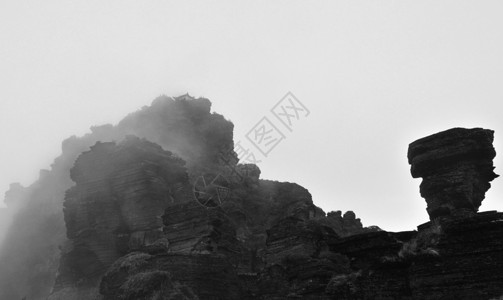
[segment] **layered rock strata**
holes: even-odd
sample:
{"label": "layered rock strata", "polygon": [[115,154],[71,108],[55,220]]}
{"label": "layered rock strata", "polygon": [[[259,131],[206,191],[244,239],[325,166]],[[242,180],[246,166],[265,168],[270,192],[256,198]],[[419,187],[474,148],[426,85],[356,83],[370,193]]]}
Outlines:
{"label": "layered rock strata", "polygon": [[190,254],[209,254],[218,253],[226,256],[231,263],[236,267],[239,263],[242,248],[236,237],[236,228],[224,211],[219,207],[209,209],[201,205],[196,201],[189,201],[182,203],[169,205],[165,210],[163,217],[164,228],[163,235],[169,242],[169,250],[171,253]]}
{"label": "layered rock strata", "polygon": [[[240,181],[229,180],[228,197],[219,205],[206,205],[197,199],[196,182],[192,182],[185,169],[183,161],[154,143],[131,136],[120,143],[98,143],[89,150],[80,155],[71,171],[71,177],[77,184],[66,192],[64,212],[69,242],[63,247],[58,276],[54,289],[49,299],[134,299],[139,296],[148,299],[169,295],[173,289],[191,299],[236,299],[236,292],[241,299],[273,296],[282,284],[287,283],[281,290],[292,289],[291,293],[308,297],[317,297],[334,274],[339,274],[348,267],[345,257],[329,253],[329,240],[339,239],[331,225],[337,218],[325,216],[324,212],[313,205],[310,193],[297,184],[259,180],[260,170],[256,167]],[[346,234],[362,229],[361,222],[349,211],[335,227]],[[209,283],[220,275],[222,281],[204,286],[202,277],[210,276]],[[289,279],[285,282],[276,280],[278,267]],[[210,293],[210,286],[221,287]],[[301,277],[295,278],[299,272],[304,273]]]}
{"label": "layered rock strata", "polygon": [[[9,207],[16,207],[18,211],[0,257],[0,299],[46,299],[50,289],[54,287],[50,299],[154,299],[158,298],[205,299],[281,299],[285,297],[302,297],[308,299],[324,299],[332,295],[326,291],[328,286],[335,287],[333,277],[352,274],[349,256],[329,250],[334,239],[367,231],[353,213],[332,212],[327,215],[313,203],[310,193],[298,184],[260,179],[260,169],[254,165],[237,165],[232,139],[232,124],[220,115],[210,112],[211,102],[184,96],[174,99],[160,97],[150,106],[128,116],[116,126],[106,125],[92,128],[92,133],[80,138],[73,137],[63,142],[63,154],[57,158],[49,171],[42,171],[39,180],[29,187],[14,186],[8,194]],[[209,173],[222,174],[228,178],[229,192],[223,201],[214,202],[201,201],[193,192],[198,176]],[[128,134],[135,134],[149,141],[131,137],[118,144]],[[187,169],[182,161],[165,149],[174,152],[185,160]],[[59,264],[59,274],[55,285],[54,280]]]}
{"label": "layered rock strata", "polygon": [[237,276],[225,256],[219,255],[205,255],[171,254],[166,253],[153,255],[141,252],[133,252],[117,260],[102,279],[100,290],[104,300],[122,299],[126,300],[149,299],[172,299],[195,300],[203,299],[214,300],[220,299],[225,300],[241,299],[241,294]]}
{"label": "layered rock strata", "polygon": [[[56,158],[52,164],[50,170],[41,171],[40,176],[34,183],[26,187],[21,187],[23,197],[19,198],[12,202],[13,198],[7,195],[6,200],[9,204],[9,213],[13,218],[0,249],[0,299],[20,299],[24,297],[31,300],[46,299],[54,283],[58,267],[59,247],[66,242],[65,224],[62,211],[65,193],[74,183],[70,177],[70,170],[78,156],[99,141],[103,142],[120,141],[129,133],[156,143],[165,149],[175,153],[186,161],[190,173],[197,173],[218,166],[221,155],[234,158],[233,143],[233,124],[221,115],[211,111],[211,102],[204,98],[194,98],[187,95],[173,98],[161,95],[150,104],[128,115],[116,125],[93,126],[88,134],[80,137],[73,136],[63,141],[61,155]],[[19,191],[15,185],[10,192]],[[50,262],[47,258],[56,258]]]}
{"label": "layered rock strata", "polygon": [[63,250],[59,275],[53,296],[56,300],[58,290],[77,284],[81,286],[95,286],[96,282],[117,259],[128,252],[154,243],[162,237],[162,215],[169,204],[186,199],[177,199],[171,188],[177,185],[185,185],[189,180],[182,160],[163,150],[160,146],[135,137],[130,137],[121,143],[98,143],[78,158],[70,174],[76,185],[67,192],[64,204],[64,213],[69,241]]}
{"label": "layered rock strata", "polygon": [[454,128],[417,140],[409,145],[408,156],[409,164],[411,164],[411,173],[414,178],[423,177],[420,189],[421,195],[427,202],[427,210],[431,220],[443,216],[459,216],[472,215],[476,213],[485,197],[485,193],[490,187],[490,182],[498,176],[494,172],[493,159],[496,153],[493,147],[494,131],[478,128],[470,129]]}
{"label": "layered rock strata", "polygon": [[346,258],[329,251],[329,244],[339,238],[332,228],[325,226],[314,220],[303,220],[292,216],[281,220],[268,231],[267,243],[264,258],[266,264],[257,277],[257,289],[248,291],[251,299],[261,297],[260,299],[274,299],[281,296],[293,298],[312,299],[325,299],[324,290],[331,277],[337,274],[343,274],[349,271],[349,262]]}
{"label": "layered rock strata", "polygon": [[[393,233],[382,231],[371,232],[340,238],[334,237],[325,239],[324,245],[328,245],[328,251],[315,251],[318,239],[304,225],[307,221],[289,218],[279,222],[268,231],[266,256],[268,263],[257,276],[258,287],[254,290],[263,299],[414,299],[499,299],[503,294],[503,214],[495,211],[476,213],[491,180],[495,178],[492,161],[495,154],[492,145],[492,131],[480,129],[469,130],[453,129],[412,143],[409,152],[413,176],[424,176],[421,192],[428,202],[428,211],[432,221],[418,226],[418,231]],[[318,218],[318,224],[340,224],[341,212],[329,213],[328,219]],[[309,266],[317,265],[315,273]],[[332,265],[327,261],[323,262],[322,257],[328,258]]]}

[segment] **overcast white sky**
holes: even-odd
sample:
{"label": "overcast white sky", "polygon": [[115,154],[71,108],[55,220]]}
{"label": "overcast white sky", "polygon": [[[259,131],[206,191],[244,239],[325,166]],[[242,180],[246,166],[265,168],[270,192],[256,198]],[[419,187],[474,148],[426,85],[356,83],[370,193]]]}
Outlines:
{"label": "overcast white sky", "polygon": [[[260,164],[263,178],[296,182],[309,189],[316,204],[326,210],[353,210],[366,226],[376,224],[387,230],[408,230],[427,220],[426,204],[419,194],[420,179],[411,179],[406,156],[408,144],[416,139],[452,127],[484,127],[496,130],[496,173],[503,174],[503,91],[501,83],[503,76],[503,1],[134,1],[37,1],[1,0],[0,5],[0,165],[0,194],[13,182],[27,185],[37,178],[39,169],[48,168],[53,159],[60,154],[60,143],[66,137],[85,134],[91,125],[117,122],[127,114],[149,104],[159,94],[175,96],[186,93],[211,99],[215,112],[223,114],[235,123],[235,140],[246,142],[245,134],[264,116],[271,116],[269,110],[290,90],[312,113],[297,122],[292,132],[285,131],[286,138]],[[503,210],[503,179],[496,179],[481,208]]]}

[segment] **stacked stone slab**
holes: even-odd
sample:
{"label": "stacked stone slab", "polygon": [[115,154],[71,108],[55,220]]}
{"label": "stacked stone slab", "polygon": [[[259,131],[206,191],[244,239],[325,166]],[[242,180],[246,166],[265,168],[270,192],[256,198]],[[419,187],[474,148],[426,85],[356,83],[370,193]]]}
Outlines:
{"label": "stacked stone slab", "polygon": [[494,172],[493,159],[497,153],[493,147],[493,131],[480,128],[468,129],[458,127],[417,140],[409,145],[408,160],[411,165],[411,173],[414,178],[423,177],[420,188],[421,196],[427,201],[427,209],[430,219],[446,216],[467,216],[474,215],[478,210],[485,196],[485,192],[490,188],[490,182],[498,176]]}

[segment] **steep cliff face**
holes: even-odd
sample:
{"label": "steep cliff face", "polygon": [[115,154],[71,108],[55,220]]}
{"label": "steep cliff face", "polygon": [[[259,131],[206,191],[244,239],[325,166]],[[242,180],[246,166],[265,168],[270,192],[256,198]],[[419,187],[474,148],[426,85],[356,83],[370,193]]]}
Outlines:
{"label": "steep cliff face", "polygon": [[418,227],[417,231],[395,233],[383,231],[377,227],[365,228],[353,212],[325,212],[314,205],[310,192],[298,184],[260,179],[260,170],[256,165],[238,165],[232,149],[232,124],[218,115],[210,114],[210,103],[205,99],[190,99],[186,96],[177,99],[159,98],[152,105],[125,118],[119,125],[94,128],[90,136],[65,140],[62,157],[58,158],[50,171],[42,171],[39,180],[27,188],[14,184],[5,196],[9,209],[18,210],[12,226],[20,226],[10,231],[0,257],[0,299],[46,299],[52,289],[49,299],[298,299],[490,299],[503,295],[503,242],[503,214],[496,212],[476,213],[494,177],[492,131],[481,129],[453,129],[411,143],[408,155],[413,177],[423,177],[421,192],[427,203],[431,221]]}
{"label": "steep cliff face", "polygon": [[416,141],[410,145],[408,156],[413,177],[423,177],[421,192],[428,205],[428,212],[432,221],[418,226],[418,231],[397,233],[379,232],[363,234],[334,241],[330,245],[330,249],[347,257],[351,262],[351,273],[333,277],[327,287],[325,292],[339,299],[498,299],[503,295],[503,251],[501,238],[503,231],[503,214],[494,211],[477,213],[485,193],[490,186],[489,182],[498,176],[494,174],[492,160],[496,154],[492,145],[493,134],[491,130],[454,128]]}
{"label": "steep cliff face", "polygon": [[[233,156],[233,124],[220,115],[211,112],[211,103],[205,98],[195,99],[187,95],[181,97],[171,98],[164,96],[158,97],[151,105],[129,115],[115,126],[107,125],[92,127],[91,132],[82,137],[70,137],[62,143],[62,154],[54,160],[49,171],[42,171],[38,180],[26,188],[18,185],[11,186],[11,190],[5,195],[12,218],[0,253],[0,299],[19,299],[25,296],[29,299],[45,299],[53,285],[58,266],[59,246],[65,242],[65,225],[62,212],[65,193],[74,183],[70,178],[70,171],[77,157],[97,142],[122,141],[126,135],[132,134],[156,143],[187,161],[189,172],[197,174],[218,164],[220,152]],[[57,258],[48,263],[47,257]],[[11,194],[22,195],[14,198]]]}
{"label": "steep cliff face", "polygon": [[[62,142],[62,154],[54,160],[50,170],[41,171],[39,179],[27,188],[14,183],[6,194],[5,200],[9,207],[9,215],[13,218],[0,251],[0,299],[15,299],[25,297],[29,299],[45,299],[54,285],[61,247],[63,253],[78,252],[66,238],[66,224],[69,228],[71,236],[80,234],[79,230],[91,225],[83,225],[78,209],[80,202],[104,204],[97,200],[81,200],[92,196],[94,187],[102,198],[113,190],[116,195],[121,188],[127,194],[131,189],[125,184],[118,183],[113,187],[107,188],[92,180],[79,177],[79,173],[95,172],[98,178],[107,174],[99,174],[104,168],[89,160],[89,166],[82,161],[77,166],[74,179],[87,186],[84,190],[73,189],[68,192],[67,210],[69,215],[76,214],[77,221],[70,217],[65,225],[62,211],[65,192],[76,183],[70,178],[70,171],[79,155],[97,143],[96,150],[105,151],[110,142],[120,142],[128,135],[134,135],[159,145],[164,149],[174,153],[185,161],[190,185],[201,175],[208,173],[224,174],[230,183],[229,201],[219,204],[230,222],[236,226],[236,239],[245,244],[240,264],[243,274],[261,264],[260,251],[266,248],[266,230],[282,219],[292,215],[305,219],[315,217],[325,218],[323,211],[315,206],[308,191],[296,184],[259,180],[260,171],[255,165],[236,165],[236,156],[233,150],[233,124],[220,115],[211,112],[211,103],[205,98],[195,99],[187,95],[178,98],[158,97],[151,105],[129,115],[116,125],[107,125],[92,127],[91,132],[82,137],[72,137]],[[150,231],[137,229],[131,241],[124,241],[132,250],[144,241],[152,239]],[[191,186],[178,185],[171,188],[172,197],[176,199],[190,197],[192,193]],[[117,255],[114,251],[110,252],[110,260]],[[247,176],[233,176],[236,171]],[[102,207],[106,211],[112,208]],[[132,178],[139,175],[131,174]],[[63,284],[59,281],[56,286]]]}
{"label": "steep cliff face", "polygon": [[322,225],[315,220],[303,220],[296,217],[287,217],[279,222],[268,231],[265,254],[264,256],[265,266],[259,273],[257,277],[257,291],[250,290],[251,299],[261,298],[266,299],[271,299],[288,296],[292,298],[313,299],[324,299],[324,290],[332,276],[348,272],[349,262],[346,258],[329,251],[329,244],[339,238],[332,228]]}
{"label": "steep cliff face", "polygon": [[344,219],[356,219],[353,215],[342,217],[340,212],[329,213],[327,219],[319,218],[315,220],[318,228],[306,225],[310,222],[288,217],[268,231],[265,266],[253,279],[256,285],[248,284],[250,299],[426,299],[499,299],[503,294],[503,251],[501,238],[503,231],[503,213],[493,212],[476,213],[490,180],[494,179],[492,159],[494,155],[492,144],[492,131],[480,129],[471,130],[454,129],[413,142],[409,154],[412,164],[412,174],[424,176],[421,190],[426,199],[432,221],[418,226],[418,231],[394,233],[376,230],[341,238],[318,226],[332,224],[342,224]]}
{"label": "steep cliff face", "polygon": [[[68,240],[62,250],[58,276],[49,300],[64,299],[154,299],[176,295],[190,299],[241,299],[272,295],[279,291],[270,284],[280,285],[284,283],[273,276],[279,264],[287,274],[305,273],[300,278],[288,280],[282,290],[291,289],[300,295],[319,295],[320,286],[327,285],[333,273],[345,268],[336,263],[344,257],[329,255],[329,240],[338,239],[337,235],[322,211],[314,205],[308,191],[297,184],[260,180],[260,171],[256,166],[243,177],[226,179],[217,185],[219,175],[210,182],[208,175],[200,176],[206,186],[199,188],[199,178],[190,178],[183,160],[147,140],[129,136],[122,143],[99,142],[78,157],[70,173],[76,185],[67,191],[63,206]],[[361,223],[353,215],[337,228],[347,233],[356,228],[361,230]],[[217,166],[214,171],[225,169]],[[312,278],[319,278],[314,284]]]}
{"label": "steep cliff face", "polygon": [[[439,255],[432,255],[421,261],[410,266],[409,271],[411,289],[415,299],[493,299],[503,295],[503,239],[503,213],[491,211],[479,213],[469,218],[445,220],[438,224],[440,232],[434,245],[431,246],[430,251],[435,251]],[[427,223],[430,227],[438,225]]]}
{"label": "steep cliff face", "polygon": [[146,253],[135,252],[119,259],[110,269],[104,277],[100,287],[101,294],[105,300],[125,299],[129,300],[144,299],[177,299],[188,300],[211,299],[241,299],[241,293],[238,278],[225,256],[216,255],[186,254],[172,254],[166,253],[153,255]]}
{"label": "steep cliff face", "polygon": [[188,182],[188,176],[182,160],[165,151],[159,145],[134,137],[129,137],[118,145],[112,142],[95,144],[91,150],[80,155],[71,171],[71,177],[77,184],[67,191],[64,203],[64,212],[68,241],[65,246],[60,264],[60,273],[51,299],[61,299],[73,289],[91,288],[96,286],[100,278],[117,259],[132,250],[153,244],[161,238],[163,226],[161,218],[166,207],[170,204],[185,199],[178,199],[171,189],[176,186],[185,186]]}

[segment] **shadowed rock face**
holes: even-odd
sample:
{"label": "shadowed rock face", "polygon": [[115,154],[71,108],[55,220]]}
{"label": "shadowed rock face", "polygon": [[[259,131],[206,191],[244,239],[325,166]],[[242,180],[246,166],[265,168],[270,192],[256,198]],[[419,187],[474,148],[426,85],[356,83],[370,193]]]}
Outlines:
{"label": "shadowed rock face", "polygon": [[77,184],[67,191],[64,204],[64,216],[69,240],[63,250],[59,270],[60,274],[56,282],[55,291],[51,299],[65,298],[60,293],[63,289],[66,293],[74,288],[82,291],[82,285],[96,286],[96,282],[112,263],[127,252],[153,244],[161,238],[163,226],[161,217],[167,205],[185,199],[179,199],[172,187],[188,185],[188,177],[182,160],[163,150],[159,145],[134,137],[129,137],[118,145],[112,142],[95,144],[91,150],[80,155],[71,171],[71,177]]}
{"label": "shadowed rock face", "polygon": [[[98,142],[122,141],[126,135],[133,135],[149,140],[174,153],[186,161],[189,174],[215,168],[219,164],[220,152],[234,156],[233,147],[233,124],[222,116],[211,111],[211,103],[208,99],[200,98],[196,99],[187,95],[174,98],[161,96],[154,100],[152,104],[130,114],[116,125],[91,126],[91,132],[81,137],[73,136],[62,142],[62,154],[55,159],[50,169],[41,171],[39,179],[27,187],[22,187],[17,184],[11,185],[11,190],[7,192],[5,200],[8,206],[8,216],[13,220],[6,225],[5,240],[0,247],[0,299],[20,299],[24,297],[31,300],[46,299],[54,283],[58,266],[59,248],[66,240],[65,227],[62,210],[65,193],[74,183],[70,177],[70,170],[78,156]],[[53,260],[48,262],[50,256]]]}
{"label": "shadowed rock face", "polygon": [[427,210],[431,220],[443,216],[467,216],[474,215],[478,210],[485,196],[485,192],[490,188],[490,181],[499,176],[494,173],[493,159],[497,153],[493,147],[493,131],[479,128],[472,129],[455,128],[417,140],[409,145],[408,160],[411,165],[411,173],[414,178],[423,178],[420,188],[421,195],[427,202]]}
{"label": "shadowed rock face", "polygon": [[492,211],[476,213],[491,182],[495,177],[492,160],[496,154],[492,144],[494,131],[481,129],[468,129],[454,128],[416,141],[410,144],[408,157],[413,177],[422,177],[421,194],[428,202],[428,212],[432,221],[418,226],[418,231],[397,233],[383,232],[374,232],[327,241],[331,251],[344,255],[350,263],[350,271],[332,277],[324,292],[333,298],[315,298],[320,299],[409,299],[413,300],[426,299],[500,299],[503,294],[503,287],[501,283],[503,279],[503,213]]}
{"label": "shadowed rock face", "polygon": [[[484,190],[481,182],[496,175],[492,172],[492,160],[484,160],[484,150],[494,155],[492,147],[479,147],[477,141],[462,140],[458,148],[452,150],[445,138],[436,146],[414,148],[415,159],[414,171],[430,179],[439,174],[458,175],[477,187],[467,192],[466,182],[456,177],[442,186],[444,196],[453,198],[449,213],[462,214],[467,218],[439,218],[418,227],[418,231],[395,233],[365,229],[353,212],[332,212],[327,215],[313,204],[309,192],[297,184],[260,180],[258,167],[241,181],[230,180],[231,193],[220,207],[205,208],[183,190],[179,194],[188,201],[162,201],[178,189],[180,181],[161,176],[165,185],[147,185],[135,183],[160,181],[151,179],[151,170],[129,182],[123,174],[138,174],[143,156],[135,155],[135,147],[123,154],[128,158],[110,166],[117,158],[116,146],[106,143],[99,144],[80,157],[71,176],[77,183],[76,189],[69,190],[65,208],[76,204],[74,213],[66,219],[69,235],[76,236],[82,245],[90,239],[95,241],[72,257],[63,257],[61,263],[70,267],[81,266],[84,271],[97,267],[107,271],[101,279],[97,276],[92,288],[82,286],[81,281],[70,277],[77,289],[63,287],[50,300],[69,299],[143,299],[147,300],[162,299],[306,299],[311,300],[348,299],[492,299],[502,295],[503,245],[503,214],[495,212],[476,213],[455,202],[452,194],[457,188],[467,193],[466,198],[477,196],[476,188]],[[114,239],[115,211],[120,211],[122,218],[133,215],[131,226],[119,227],[120,237],[126,237],[126,248],[121,253],[120,242],[106,244],[107,240],[99,238],[101,233]],[[90,224],[82,221],[87,211],[93,211],[96,222],[92,232],[77,230]],[[178,170],[177,163],[165,164],[160,160],[155,163],[159,170]],[[158,153],[158,148],[141,146],[149,160]],[[111,264],[102,250],[123,255]],[[114,204],[123,205],[128,198],[133,209],[114,210]],[[156,237],[143,229],[160,228],[159,215],[162,221],[162,229]],[[108,201],[97,201],[96,192],[102,193]],[[142,197],[142,192],[160,192],[152,197]],[[431,153],[441,153],[445,152],[438,160],[432,159]],[[162,206],[157,202],[144,202],[145,198],[160,199]],[[115,155],[108,158],[109,146]],[[124,196],[110,197],[110,190],[115,194]],[[152,212],[147,206],[157,207]],[[98,188],[110,185],[109,189]]]}
{"label": "shadowed rock face", "polygon": [[[293,292],[319,299],[320,289],[333,274],[347,271],[346,258],[328,254],[323,242],[333,236],[327,228],[332,228],[338,236],[346,236],[366,231],[354,213],[326,213],[315,205],[308,190],[297,184],[260,179],[260,169],[254,165],[236,165],[236,155],[233,150],[233,124],[220,115],[211,112],[210,100],[183,96],[177,98],[159,97],[152,104],[126,117],[117,126],[107,125],[91,128],[92,132],[80,138],[72,137],[63,142],[62,153],[48,171],[41,171],[39,180],[27,187],[14,184],[6,195],[9,213],[14,218],[0,253],[0,299],[47,299],[52,289],[51,300],[108,299],[154,299],[176,297],[207,299],[256,299],[257,289],[270,282],[282,284],[282,280],[268,280],[276,275],[277,264],[266,265],[287,253],[310,252],[305,255],[287,255],[284,276],[304,274],[296,279],[295,275],[287,281]],[[192,188],[200,174],[222,173],[229,181],[230,193],[220,207],[204,208],[194,198]],[[121,270],[113,267],[122,264],[124,256],[131,252],[152,255],[144,269]],[[241,297],[236,295],[236,274],[243,291]],[[207,274],[210,284],[205,285],[198,274]],[[266,294],[283,294],[284,290],[272,288]],[[169,150],[186,162],[185,168],[182,161],[171,155]],[[139,136],[119,143],[128,135]],[[291,241],[289,235],[301,237]],[[184,269],[184,263],[194,267]],[[98,286],[102,282],[101,296]],[[155,268],[161,262],[163,267]]]}
{"label": "shadowed rock face", "polygon": [[[130,136],[118,144],[113,142],[97,143],[78,157],[69,174],[76,185],[68,190],[63,204],[68,241],[62,251],[58,276],[50,300],[71,299],[157,299],[162,296],[168,299],[177,293],[192,299],[241,299],[262,293],[266,297],[285,292],[318,297],[320,287],[328,284],[332,275],[347,271],[347,262],[344,257],[330,255],[327,241],[339,238],[336,232],[347,234],[365,231],[353,212],[346,213],[339,224],[333,214],[328,217],[314,205],[308,191],[297,184],[260,180],[258,167],[252,167],[240,182],[231,178],[229,196],[220,206],[208,208],[196,200],[191,188],[192,184],[182,160],[145,139]],[[281,272],[282,276],[299,278],[285,281],[276,277],[277,265],[287,269]],[[243,295],[238,285],[243,283]],[[340,260],[344,266],[338,266]]]}
{"label": "shadowed rock face", "polygon": [[182,300],[217,299],[241,299],[237,275],[232,269],[225,256],[215,255],[195,255],[166,253],[153,255],[141,252],[133,252],[117,260],[104,277],[99,288],[104,300],[110,300],[123,299],[127,300],[148,299],[178,299]]}

